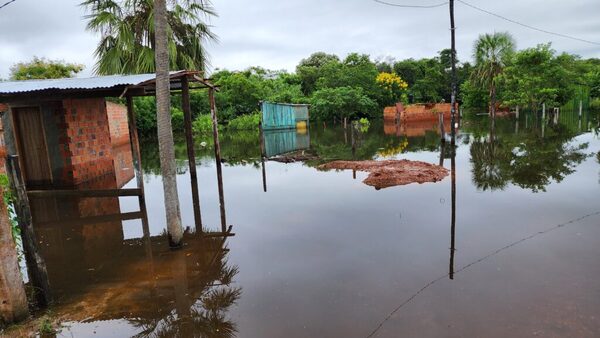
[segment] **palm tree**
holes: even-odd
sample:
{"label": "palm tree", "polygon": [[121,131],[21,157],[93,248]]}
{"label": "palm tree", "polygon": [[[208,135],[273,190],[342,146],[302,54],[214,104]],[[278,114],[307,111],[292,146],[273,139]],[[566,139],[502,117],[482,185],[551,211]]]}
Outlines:
{"label": "palm tree", "polygon": [[515,43],[513,38],[508,32],[502,33],[484,34],[479,36],[474,45],[475,70],[472,74],[474,81],[489,89],[490,106],[489,114],[495,119],[496,89],[496,83],[498,76],[502,73],[505,66],[515,49]]}
{"label": "palm tree", "polygon": [[173,135],[172,131],[170,109],[169,53],[167,33],[167,19],[166,0],[155,0],[154,22],[155,28],[155,49],[156,71],[156,87],[157,127],[159,146],[159,153],[163,183],[167,225],[170,247],[180,247],[183,236],[178,196]]}
{"label": "palm tree", "polygon": [[[95,72],[102,75],[151,73],[155,71],[154,49],[155,45],[154,6],[154,0],[85,0],[80,4],[91,12],[86,17],[89,21],[87,25],[88,30],[101,34],[101,39],[96,49],[95,54],[98,60],[95,66]],[[216,35],[211,32],[210,27],[205,21],[216,14],[208,0],[167,0],[168,4],[166,12],[169,32],[168,37],[168,48],[171,55],[169,67],[173,70],[184,69],[204,70],[207,63],[207,54],[204,48],[205,41],[216,41]]]}

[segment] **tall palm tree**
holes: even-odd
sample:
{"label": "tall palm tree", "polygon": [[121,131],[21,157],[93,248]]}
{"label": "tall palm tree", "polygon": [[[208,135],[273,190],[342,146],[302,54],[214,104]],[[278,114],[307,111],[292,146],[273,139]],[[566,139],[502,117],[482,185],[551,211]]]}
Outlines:
{"label": "tall palm tree", "polygon": [[170,110],[170,89],[169,66],[169,53],[167,33],[167,17],[166,4],[165,0],[155,0],[154,22],[155,28],[156,91],[157,121],[157,127],[159,146],[159,153],[163,183],[167,225],[170,247],[180,247],[183,236],[183,229],[181,224],[181,220],[176,177],[176,171],[174,147]]}
{"label": "tall palm tree", "polygon": [[489,114],[495,119],[496,101],[496,84],[498,76],[502,73],[505,66],[515,49],[515,43],[513,37],[506,31],[501,33],[485,34],[479,36],[474,45],[474,50],[473,54],[475,61],[475,69],[472,75],[475,82],[489,89],[490,106]]}
{"label": "tall palm tree", "polygon": [[[96,49],[95,54],[98,60],[95,66],[95,72],[102,75],[121,74],[151,73],[155,71],[154,48],[155,41],[154,6],[154,0],[85,0],[80,4],[91,13],[85,17],[89,20],[87,25],[87,29],[101,34],[101,39]],[[168,48],[171,55],[169,66],[171,70],[185,69],[204,70],[207,63],[207,54],[204,48],[205,41],[216,41],[217,37],[211,32],[210,27],[205,21],[216,14],[208,0],[166,0],[167,4],[166,9],[168,28]]]}

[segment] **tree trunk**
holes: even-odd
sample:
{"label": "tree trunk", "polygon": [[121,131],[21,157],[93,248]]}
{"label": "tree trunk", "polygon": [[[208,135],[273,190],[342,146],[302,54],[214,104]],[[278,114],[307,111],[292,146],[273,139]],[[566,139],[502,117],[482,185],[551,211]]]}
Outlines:
{"label": "tree trunk", "polygon": [[493,120],[496,116],[496,106],[495,108],[496,100],[496,89],[494,84],[492,84],[490,90],[490,114]]}
{"label": "tree trunk", "polygon": [[163,181],[164,197],[168,237],[170,246],[174,248],[181,246],[182,242],[183,232],[181,220],[177,186],[173,136],[172,132],[170,108],[170,95],[169,62],[167,31],[166,4],[165,0],[155,0],[155,11],[154,15],[155,31],[156,98],[157,116],[157,124],[160,162]]}
{"label": "tree trunk", "polygon": [[[28,305],[23,282],[19,268],[17,254],[14,241],[12,237],[11,225],[9,220],[7,207],[0,198],[0,324],[5,323],[12,323],[24,319],[28,314]],[[0,194],[3,192],[0,187]]]}

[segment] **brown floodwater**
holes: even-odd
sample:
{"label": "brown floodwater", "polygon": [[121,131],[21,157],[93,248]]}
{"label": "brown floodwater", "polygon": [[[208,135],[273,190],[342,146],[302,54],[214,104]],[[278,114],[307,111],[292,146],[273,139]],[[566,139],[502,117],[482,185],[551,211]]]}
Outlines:
{"label": "brown floodwater", "polygon": [[[430,127],[392,126],[374,122],[366,129],[351,132],[338,126],[312,126],[308,133],[265,135],[269,156],[293,150],[314,154],[320,159],[293,163],[261,162],[257,133],[225,133],[222,138],[224,199],[226,215],[235,237],[218,237],[221,230],[216,170],[209,137],[198,138],[198,180],[204,233],[196,230],[184,142],[177,145],[179,191],[184,225],[189,227],[183,250],[171,251],[165,236],[162,185],[154,139],[142,142],[147,219],[98,219],[139,210],[137,197],[32,200],[36,230],[54,298],[52,313],[64,321],[59,337],[511,337],[596,337],[600,335],[600,144],[597,117],[587,118],[580,124],[564,115],[558,124],[544,124],[529,115],[520,121],[500,120],[492,131],[486,120],[465,121],[458,133],[456,150],[440,146],[439,137]],[[369,173],[346,171],[319,171],[316,166],[330,160],[365,160],[406,159],[442,165],[452,173],[438,182],[397,186],[379,190],[362,183]],[[124,187],[136,187],[133,179]]]}

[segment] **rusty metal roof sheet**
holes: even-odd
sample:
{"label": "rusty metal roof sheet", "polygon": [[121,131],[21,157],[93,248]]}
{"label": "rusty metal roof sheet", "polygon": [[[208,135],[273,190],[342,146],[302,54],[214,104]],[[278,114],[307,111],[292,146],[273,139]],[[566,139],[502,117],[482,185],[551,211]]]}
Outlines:
{"label": "rusty metal roof sheet", "polygon": [[[118,87],[123,87],[139,85],[143,85],[149,83],[154,82],[156,75],[152,73],[153,74],[121,75],[102,76],[85,78],[70,78],[54,79],[34,80],[12,81],[0,82],[0,95],[5,94],[12,94],[50,90],[83,90],[106,89]],[[186,71],[169,72],[172,79],[191,74],[195,74],[198,72]]]}

